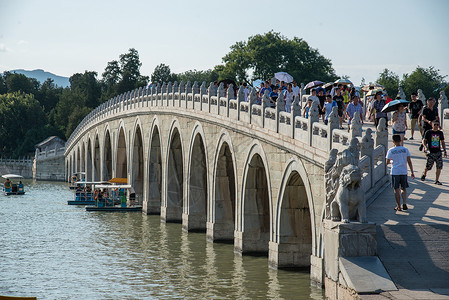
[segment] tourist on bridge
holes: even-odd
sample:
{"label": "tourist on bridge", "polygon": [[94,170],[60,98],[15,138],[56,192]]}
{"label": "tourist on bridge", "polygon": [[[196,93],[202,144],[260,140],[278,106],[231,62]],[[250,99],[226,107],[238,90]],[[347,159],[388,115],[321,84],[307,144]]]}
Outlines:
{"label": "tourist on bridge", "polygon": [[410,102],[408,107],[410,112],[411,128],[411,135],[410,140],[414,140],[414,134],[416,126],[417,124],[419,129],[419,130],[422,137],[423,137],[423,129],[422,125],[418,120],[420,114],[422,113],[423,105],[422,101],[417,101],[417,94],[418,93],[414,92],[411,95],[411,102]]}
{"label": "tourist on bridge", "polygon": [[285,100],[285,111],[288,113],[292,112],[291,111],[291,107],[294,100],[294,94],[291,83],[289,83],[287,87],[287,90],[284,90],[283,92]]}
{"label": "tourist on bridge", "polygon": [[400,104],[398,108],[398,110],[393,113],[392,122],[392,132],[393,134],[397,134],[401,136],[401,146],[403,146],[403,144],[405,133],[407,129],[406,111],[406,107],[404,105]]}
{"label": "tourist on bridge", "polygon": [[436,173],[435,184],[442,185],[439,179],[443,165],[443,162],[441,148],[443,148],[444,157],[447,158],[447,153],[446,146],[444,140],[444,134],[440,129],[438,120],[434,120],[432,123],[433,128],[426,131],[424,138],[422,142],[424,150],[427,154],[427,159],[425,168],[420,180],[424,181],[427,175],[427,171],[432,169],[434,162],[436,165]]}
{"label": "tourist on bridge", "polygon": [[324,123],[326,125],[328,124],[328,120],[334,106],[338,106],[337,105],[336,101],[332,100],[332,96],[330,94],[325,96],[327,101],[324,105],[324,106],[323,110],[325,114]]}
{"label": "tourist on bridge", "polygon": [[343,119],[344,105],[343,101],[344,99],[342,95],[341,94],[341,89],[339,88],[337,88],[333,97],[333,100],[337,103],[339,120],[339,125],[340,129],[343,129],[342,125]]}
{"label": "tourist on bridge", "polygon": [[[408,209],[406,202],[407,198],[407,193],[406,188],[408,187],[407,174],[407,163],[411,171],[411,178],[414,179],[415,178],[411,159],[411,155],[408,149],[402,146],[401,145],[401,135],[395,134],[392,138],[395,146],[389,149],[386,156],[386,165],[392,163],[391,172],[391,182],[394,192],[396,202],[396,206],[393,210],[399,211]],[[403,205],[401,210],[401,197]]]}
{"label": "tourist on bridge", "polygon": [[[430,130],[433,128],[432,123],[434,120],[439,121],[438,110],[439,109],[435,106],[436,100],[435,102],[435,98],[431,97],[427,99],[427,105],[423,108],[421,116],[422,121],[423,125],[423,131],[424,133],[423,138],[426,134],[426,131]],[[419,149],[421,151],[423,147],[422,143]]]}
{"label": "tourist on bridge", "polygon": [[358,112],[361,123],[363,124],[363,108],[359,101],[359,98],[355,95],[351,97],[352,102],[349,103],[346,108],[345,113],[348,120],[348,133],[350,130],[350,126],[351,122],[353,119],[356,112]]}
{"label": "tourist on bridge", "polygon": [[381,111],[386,104],[386,102],[383,98],[382,100],[382,91],[378,91],[375,95],[375,99],[373,103],[372,104],[372,113],[374,110],[375,114],[375,127],[377,128],[380,119],[383,118],[385,119],[387,125],[388,123],[387,113]]}

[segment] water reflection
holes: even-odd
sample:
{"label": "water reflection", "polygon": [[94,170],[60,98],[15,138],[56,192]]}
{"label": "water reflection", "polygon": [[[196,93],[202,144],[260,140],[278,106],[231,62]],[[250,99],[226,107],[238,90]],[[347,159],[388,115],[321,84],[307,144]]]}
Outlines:
{"label": "water reflection", "polygon": [[16,296],[36,296],[40,299],[170,299],[178,298],[187,299],[323,299],[322,290],[311,287],[308,272],[291,272],[269,269],[266,257],[242,256],[233,252],[233,245],[206,242],[205,234],[183,232],[180,224],[161,223],[159,216],[148,216],[137,213],[110,213],[86,212],[83,207],[67,206],[66,202],[74,197],[65,184],[47,182],[39,183],[28,181],[26,195],[21,197],[15,196],[8,197],[0,196],[0,294]]}

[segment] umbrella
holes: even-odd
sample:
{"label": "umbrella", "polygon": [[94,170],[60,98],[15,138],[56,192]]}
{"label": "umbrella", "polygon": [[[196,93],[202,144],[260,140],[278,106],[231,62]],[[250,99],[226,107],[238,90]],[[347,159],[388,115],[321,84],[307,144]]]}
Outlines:
{"label": "umbrella", "polygon": [[346,79],[339,79],[337,80],[333,83],[345,85],[353,84],[350,80]]}
{"label": "umbrella", "polygon": [[285,81],[283,82],[289,83],[293,81],[293,77],[289,74],[285,72],[278,72],[274,74],[274,77],[280,81]]}
{"label": "umbrella", "polygon": [[365,96],[373,96],[378,92],[383,90],[380,88],[376,89],[374,89],[369,91]]}
{"label": "umbrella", "polygon": [[330,83],[326,83],[323,87],[326,89],[333,86],[334,83],[332,82],[328,82]]}
{"label": "umbrella", "polygon": [[398,109],[400,105],[407,106],[409,103],[409,101],[402,99],[399,99],[391,101],[384,106],[382,110],[382,112],[389,112],[393,111],[398,110]]}
{"label": "umbrella", "polygon": [[367,92],[370,90],[375,89],[382,89],[385,87],[377,83],[369,83],[371,84],[364,85],[361,89],[362,91]]}
{"label": "umbrella", "polygon": [[252,86],[255,88],[260,89],[260,85],[265,82],[263,81],[265,80],[260,79],[256,79],[258,80],[253,81]]}
{"label": "umbrella", "polygon": [[309,89],[320,86],[324,84],[325,83],[317,80],[314,81],[312,81],[307,84],[304,88],[307,89]]}

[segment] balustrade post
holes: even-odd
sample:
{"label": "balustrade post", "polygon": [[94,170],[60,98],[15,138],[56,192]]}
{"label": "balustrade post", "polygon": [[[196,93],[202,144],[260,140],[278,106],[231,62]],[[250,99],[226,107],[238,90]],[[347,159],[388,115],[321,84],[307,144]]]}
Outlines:
{"label": "balustrade post", "polygon": [[339,121],[338,110],[337,106],[334,106],[328,118],[328,122],[327,127],[328,125],[328,146],[329,144],[328,150],[331,150],[333,146],[332,147],[333,139],[333,132],[334,130],[339,128]]}
{"label": "balustrade post", "polygon": [[207,92],[206,83],[204,80],[201,85],[199,90],[200,96],[200,110],[203,111],[203,99],[202,101],[204,94],[205,96]]}
{"label": "balustrade post", "polygon": [[210,82],[210,84],[207,91],[208,97],[208,111],[210,114],[211,110],[211,97],[214,96],[215,90],[215,88],[213,82]]}
{"label": "balustrade post", "polygon": [[199,89],[198,82],[196,81],[194,81],[194,83],[192,87],[192,108],[194,111],[195,107],[195,94],[198,94],[199,93]]}
{"label": "balustrade post", "polygon": [[285,111],[285,103],[284,96],[282,92],[280,92],[278,97],[276,101],[276,112],[275,116],[276,120],[276,132],[279,133],[280,114],[280,113]]}
{"label": "balustrade post", "polygon": [[264,94],[261,101],[261,109],[262,123],[262,127],[265,128],[265,109],[272,106],[269,104],[271,103],[269,95],[269,91],[267,88],[264,92]]}
{"label": "balustrade post", "polygon": [[373,129],[369,128],[365,131],[365,134],[362,139],[361,142],[360,157],[367,156],[369,157],[370,164],[370,168],[369,170],[371,174],[371,187],[373,187],[375,183],[374,172],[374,166],[375,168],[374,159],[374,141],[372,137],[372,130]]}
{"label": "balustrade post", "polygon": [[[236,102],[237,104],[237,119],[240,120],[240,113],[241,107],[240,103],[245,101],[245,98],[243,86],[241,85],[238,90]],[[248,105],[249,107],[249,102]]]}
{"label": "balustrade post", "polygon": [[357,137],[361,137],[362,135],[362,125],[360,117],[360,114],[357,112],[355,112],[351,124],[350,123],[351,138]]}
{"label": "balustrade post", "polygon": [[401,97],[399,98],[402,99],[406,100],[406,96],[401,86],[400,88],[399,86],[398,90],[397,97]]}
{"label": "balustrade post", "polygon": [[[376,129],[375,143],[375,147],[379,147],[377,146],[381,145],[384,147],[384,151],[385,155],[388,150],[388,130],[386,124],[386,120],[383,118],[381,118],[378,125]],[[387,172],[387,167],[384,163],[385,167],[383,172],[386,176]]]}
{"label": "balustrade post", "polygon": [[188,94],[192,92],[192,88],[190,80],[189,82],[188,80],[186,84],[185,95],[185,108],[188,108]]}
{"label": "balustrade post", "polygon": [[423,105],[426,106],[426,98],[421,89],[418,89],[417,93],[417,95],[418,93],[417,98],[422,101]]}
{"label": "balustrade post", "polygon": [[301,110],[300,99],[300,95],[298,94],[299,95],[295,95],[294,98],[292,105],[291,116],[291,123],[292,131],[291,135],[294,140],[295,137],[295,133],[296,123],[295,118],[296,120],[296,116],[301,116]]}
{"label": "balustrade post", "polygon": [[[257,98],[256,89],[253,87],[251,90],[249,95],[248,96],[248,112],[249,116],[248,116],[250,125],[252,122],[252,110],[253,110],[252,106],[257,103]],[[263,115],[262,116],[263,118]]]}
{"label": "balustrade post", "polygon": [[[447,96],[446,96],[444,91],[440,91],[440,96],[438,100],[438,106],[440,125],[442,129],[443,127],[445,122],[444,121],[444,110],[448,108],[449,108],[449,105]],[[448,122],[446,122],[446,126],[448,125]],[[445,126],[444,128],[447,129]]]}
{"label": "balustrade post", "polygon": [[313,131],[313,125],[314,123],[319,121],[319,115],[318,102],[313,101],[311,106],[309,110],[308,125],[308,141],[310,146],[312,145]]}
{"label": "balustrade post", "polygon": [[166,106],[170,106],[170,96],[172,93],[172,91],[173,87],[172,82],[169,82],[167,86],[166,99],[167,97],[166,102]]}
{"label": "balustrade post", "polygon": [[172,105],[174,108],[175,104],[175,96],[178,92],[179,86],[178,87],[178,83],[179,82],[175,81],[173,86],[172,93]]}
{"label": "balustrade post", "polygon": [[218,87],[217,92],[217,114],[220,115],[220,101],[222,100],[220,100],[223,95],[224,97],[224,86],[223,82],[221,82]]}
{"label": "balustrade post", "polygon": [[226,116],[229,117],[229,113],[230,107],[229,109],[230,104],[230,100],[233,99],[234,99],[234,91],[233,84],[230,84],[227,90],[226,99]]}
{"label": "balustrade post", "polygon": [[182,94],[184,94],[185,90],[185,85],[183,81],[181,81],[179,85],[178,100],[178,106],[180,107],[182,106],[181,102]]}

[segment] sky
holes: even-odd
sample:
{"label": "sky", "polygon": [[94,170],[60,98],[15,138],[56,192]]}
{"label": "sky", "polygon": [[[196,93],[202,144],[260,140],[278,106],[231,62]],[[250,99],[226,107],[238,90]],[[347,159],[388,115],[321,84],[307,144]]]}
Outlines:
{"label": "sky", "polygon": [[116,60],[131,48],[137,49],[142,65],[140,74],[150,76],[158,64],[165,63],[175,74],[191,70],[206,70],[220,64],[232,45],[239,41],[247,41],[250,36],[266,33],[271,30],[278,32],[290,39],[294,37],[301,38],[331,61],[337,75],[346,75],[358,86],[363,78],[368,82],[374,82],[385,68],[399,75],[410,74],[419,66],[426,68],[432,66],[440,70],[441,75],[449,75],[449,0],[386,0],[366,1],[362,0],[280,1],[250,1],[238,0],[216,1],[183,0],[177,1],[140,1],[134,0],[120,1],[110,0],[106,1],[84,0],[69,1],[59,0],[0,0],[0,72],[16,69],[34,70],[41,69],[66,77],[86,71],[97,71],[99,79],[109,61]]}

